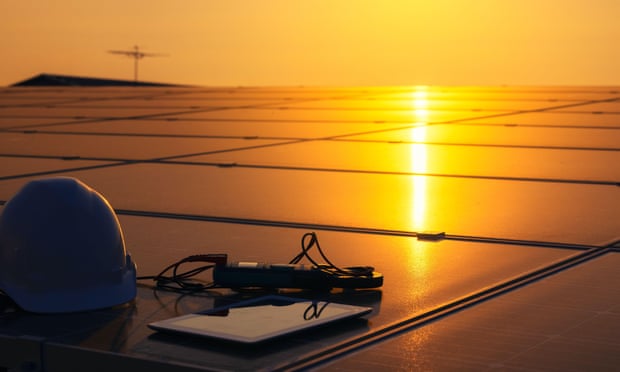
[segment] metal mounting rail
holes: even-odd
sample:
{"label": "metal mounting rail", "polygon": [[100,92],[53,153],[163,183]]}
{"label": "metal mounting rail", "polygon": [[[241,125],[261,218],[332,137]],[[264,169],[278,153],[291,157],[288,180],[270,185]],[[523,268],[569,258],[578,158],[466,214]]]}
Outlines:
{"label": "metal mounting rail", "polygon": [[[120,209],[115,209],[116,214],[131,216],[211,222],[261,226],[314,230],[321,231],[330,231],[365,234],[418,238],[418,240],[432,241],[449,240],[496,244],[516,245],[579,250],[588,250],[599,246],[570,243],[491,237],[472,236],[449,234],[441,232],[419,232],[404,230],[385,229],[354,226],[334,225],[286,221],[257,219],[221,216],[215,216],[167,212]],[[430,235],[437,235],[437,238],[429,238]]]}

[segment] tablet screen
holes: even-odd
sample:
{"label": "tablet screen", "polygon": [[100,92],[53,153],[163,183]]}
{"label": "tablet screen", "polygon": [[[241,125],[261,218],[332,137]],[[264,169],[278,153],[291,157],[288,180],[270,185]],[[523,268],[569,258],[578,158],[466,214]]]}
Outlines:
{"label": "tablet screen", "polygon": [[262,341],[297,331],[339,320],[363,315],[369,313],[373,308],[321,301],[314,301],[278,296],[267,296],[238,303],[228,307],[218,308],[204,312],[177,317],[149,324],[151,328],[162,331],[172,331],[225,339],[238,342],[251,343]]}

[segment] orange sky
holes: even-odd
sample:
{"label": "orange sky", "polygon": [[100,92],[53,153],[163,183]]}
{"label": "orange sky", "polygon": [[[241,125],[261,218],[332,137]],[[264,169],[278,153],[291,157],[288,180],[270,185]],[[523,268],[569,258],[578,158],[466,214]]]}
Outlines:
{"label": "orange sky", "polygon": [[137,43],[144,51],[167,53],[168,57],[143,59],[140,64],[140,80],[201,85],[470,85],[620,85],[620,1],[616,0],[300,0],[102,0],[6,1],[0,3],[0,54],[2,58],[0,87],[43,72],[126,79],[133,79],[132,59],[106,53],[109,49],[130,49]]}

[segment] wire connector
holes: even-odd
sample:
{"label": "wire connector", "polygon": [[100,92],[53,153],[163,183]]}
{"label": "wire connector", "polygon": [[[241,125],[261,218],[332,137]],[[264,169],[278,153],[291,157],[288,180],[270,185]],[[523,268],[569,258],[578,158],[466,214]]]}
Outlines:
{"label": "wire connector", "polygon": [[416,233],[417,240],[426,241],[440,241],[444,239],[445,239],[445,232],[433,231],[425,231]]}
{"label": "wire connector", "polygon": [[214,263],[218,266],[222,265],[226,265],[227,261],[227,254],[219,253],[217,254],[204,254],[192,255],[187,257],[182,261],[187,262],[209,262]]}

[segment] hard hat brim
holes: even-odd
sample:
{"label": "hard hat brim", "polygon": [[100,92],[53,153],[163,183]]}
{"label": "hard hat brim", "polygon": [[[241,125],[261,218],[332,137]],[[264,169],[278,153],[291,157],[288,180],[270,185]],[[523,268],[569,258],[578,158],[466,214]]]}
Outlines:
{"label": "hard hat brim", "polygon": [[119,283],[112,284],[108,283],[98,287],[75,290],[66,290],[49,291],[45,293],[35,293],[4,285],[2,290],[21,308],[29,312],[38,313],[62,313],[87,311],[115,306],[128,302],[134,299],[137,293],[136,284],[136,267],[128,255],[128,260],[130,263],[120,279]]}

